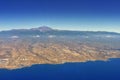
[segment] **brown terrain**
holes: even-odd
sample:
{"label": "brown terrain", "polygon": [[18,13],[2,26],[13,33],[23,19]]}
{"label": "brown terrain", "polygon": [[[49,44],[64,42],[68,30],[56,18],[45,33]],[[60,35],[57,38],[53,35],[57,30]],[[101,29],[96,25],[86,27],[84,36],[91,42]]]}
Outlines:
{"label": "brown terrain", "polygon": [[[21,39],[16,37],[12,38],[6,39],[0,39],[0,68],[13,69],[20,68],[33,65],[36,64],[59,64],[69,62],[84,62],[89,61],[102,60],[106,60],[110,58],[116,58],[120,57],[120,52],[119,50],[105,49],[104,49],[97,47],[84,43],[80,43],[76,41],[68,40],[61,39],[57,40],[50,38],[45,40],[41,40],[41,38],[31,38],[29,39],[25,38]],[[99,46],[98,44],[97,46]]]}
{"label": "brown terrain", "polygon": [[105,61],[109,59],[110,58],[120,58],[120,35],[119,33],[109,32],[105,32],[81,31],[76,31],[60,30],[52,29],[48,27],[44,26],[43,27],[28,29],[11,30],[7,31],[1,31],[0,34],[0,68],[11,69],[15,69],[30,66],[36,64],[61,64],[69,62],[83,62],[90,61],[103,60]]}

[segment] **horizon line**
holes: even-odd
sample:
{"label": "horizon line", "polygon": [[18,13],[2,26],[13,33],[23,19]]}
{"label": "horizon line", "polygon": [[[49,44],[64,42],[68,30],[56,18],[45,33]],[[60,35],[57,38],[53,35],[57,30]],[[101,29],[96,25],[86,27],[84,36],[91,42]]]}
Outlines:
{"label": "horizon line", "polygon": [[92,32],[107,32],[120,33],[120,32],[115,31],[111,31],[101,30],[80,30],[76,29],[78,30],[74,29],[64,29],[56,28],[52,28],[48,26],[41,26],[39,27],[26,28],[19,28],[7,29],[0,30],[0,32],[5,31],[18,30],[27,30],[35,28],[46,27],[50,28],[54,30],[58,30],[69,31],[79,31]]}

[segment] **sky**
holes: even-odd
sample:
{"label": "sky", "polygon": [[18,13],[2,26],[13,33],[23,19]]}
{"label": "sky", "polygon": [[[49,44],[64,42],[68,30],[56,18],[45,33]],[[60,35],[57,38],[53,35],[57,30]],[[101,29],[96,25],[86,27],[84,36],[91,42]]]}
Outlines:
{"label": "sky", "polygon": [[120,34],[120,0],[0,0],[0,30],[19,29],[23,29],[28,28],[26,29],[33,28],[43,26],[48,26],[55,29],[67,30],[71,30],[96,31],[102,31],[119,32]]}

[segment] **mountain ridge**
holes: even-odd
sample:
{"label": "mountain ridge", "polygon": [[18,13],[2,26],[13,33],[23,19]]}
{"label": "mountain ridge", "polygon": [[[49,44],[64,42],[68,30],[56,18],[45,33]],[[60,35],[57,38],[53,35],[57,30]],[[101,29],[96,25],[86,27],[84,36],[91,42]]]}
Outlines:
{"label": "mountain ridge", "polygon": [[26,31],[30,30],[43,32],[52,31],[68,31],[75,32],[73,31],[80,32],[102,32],[111,33],[115,33],[120,34],[120,33],[116,32],[108,31],[89,31],[85,30],[87,31],[77,30],[66,30],[54,29],[48,26],[42,26],[33,28],[25,29],[16,29],[4,30],[0,31],[1,32],[14,31]]}
{"label": "mountain ridge", "polygon": [[66,35],[64,34],[69,35],[67,34],[72,35],[74,34],[75,35],[80,35],[93,34],[91,35],[98,34],[109,34],[116,35],[120,35],[120,33],[114,32],[100,31],[77,31],[73,30],[75,31],[69,30],[63,30],[53,29],[47,26],[40,26],[42,27],[27,29],[15,29],[4,31],[0,31],[0,34],[9,34],[7,35],[12,34],[21,34],[19,33],[23,34],[21,33],[26,34],[43,34],[41,35],[46,34],[56,35],[54,34],[58,35],[62,34],[61,35],[63,34]]}

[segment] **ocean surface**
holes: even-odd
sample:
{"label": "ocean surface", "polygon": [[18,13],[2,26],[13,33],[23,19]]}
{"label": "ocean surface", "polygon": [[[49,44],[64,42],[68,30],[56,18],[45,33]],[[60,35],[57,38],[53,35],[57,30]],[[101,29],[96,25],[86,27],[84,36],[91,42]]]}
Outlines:
{"label": "ocean surface", "polygon": [[108,61],[96,61],[92,62],[92,61],[81,63],[71,63],[61,64],[53,65],[45,64],[37,65],[33,65],[33,66],[20,69],[12,70],[0,69],[0,80],[120,80],[120,59],[111,59]]}

